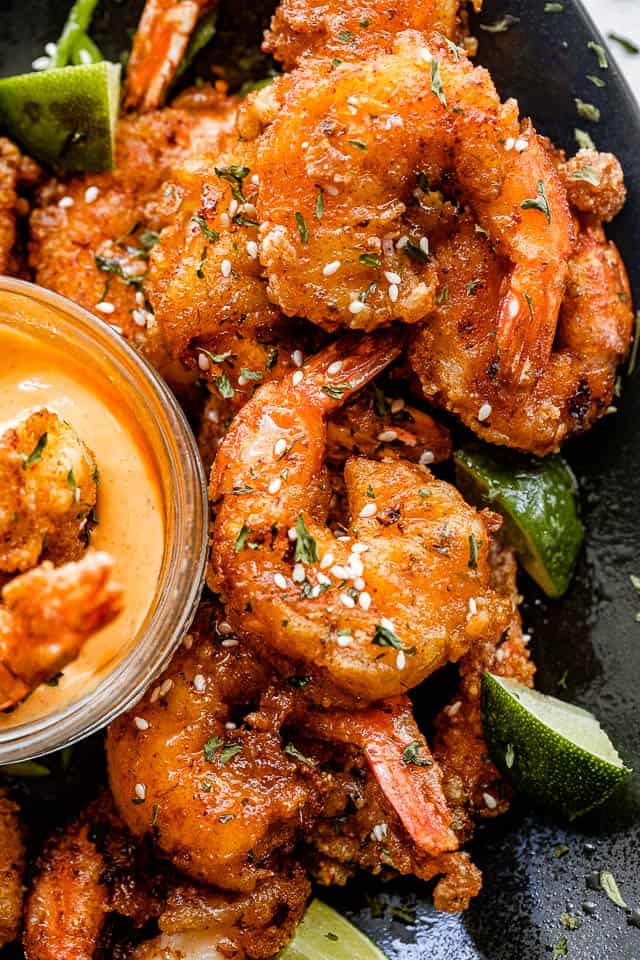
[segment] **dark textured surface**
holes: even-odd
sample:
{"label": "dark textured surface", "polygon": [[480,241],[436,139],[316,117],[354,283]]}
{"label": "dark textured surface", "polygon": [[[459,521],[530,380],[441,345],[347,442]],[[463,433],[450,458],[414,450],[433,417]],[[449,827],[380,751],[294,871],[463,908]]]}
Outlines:
{"label": "dark textured surface", "polygon": [[[629,905],[640,906],[640,779],[636,774],[628,791],[594,819],[570,828],[517,806],[508,817],[481,830],[473,846],[474,859],[483,868],[486,886],[464,917],[439,916],[430,905],[428,888],[404,881],[383,888],[371,880],[329,897],[340,909],[353,911],[356,918],[392,956],[410,960],[536,960],[553,956],[553,946],[566,934],[569,957],[581,960],[640,960],[640,930],[629,925],[625,913],[587,885],[596,869],[612,870]],[[626,383],[618,417],[607,417],[589,436],[572,444],[566,452],[579,477],[588,537],[576,580],[566,599],[550,604],[523,578],[525,624],[530,631],[538,668],[538,687],[595,710],[628,763],[640,770],[640,624],[634,621],[640,602],[628,579],[631,573],[640,574],[640,400],[640,371]],[[638,303],[640,297],[640,122],[635,106],[613,62],[607,72],[599,71],[595,54],[587,45],[596,33],[576,3],[565,0],[562,14],[544,14],[544,0],[488,0],[480,22],[492,24],[507,12],[521,19],[505,33],[480,32],[480,61],[490,68],[502,94],[516,96],[539,130],[572,151],[574,126],[587,128],[600,148],[614,150],[623,161],[630,195],[626,210],[610,230],[625,255]],[[0,7],[0,74],[28,67],[48,39],[55,37],[68,6],[67,0],[2,0]],[[127,31],[134,22],[138,3],[102,3],[97,26],[112,57],[128,46]],[[63,788],[49,784],[49,797],[33,795],[30,809],[45,828],[42,810],[65,804]],[[601,106],[603,120],[595,126],[576,116],[575,96]],[[84,766],[85,775],[65,785],[70,797],[87,790],[91,777]],[[565,910],[583,920],[578,931],[564,931],[559,918]],[[598,90],[585,76],[598,72],[608,85]],[[586,916],[580,906],[592,900],[596,913]],[[563,857],[553,856],[558,844],[570,848]]]}

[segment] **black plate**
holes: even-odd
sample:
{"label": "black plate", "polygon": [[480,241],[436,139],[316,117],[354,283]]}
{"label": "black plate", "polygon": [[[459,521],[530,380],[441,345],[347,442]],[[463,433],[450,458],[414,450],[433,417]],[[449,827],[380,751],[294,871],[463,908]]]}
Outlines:
{"label": "black plate", "polygon": [[[640,777],[636,774],[629,789],[597,817],[570,828],[517,804],[508,816],[479,831],[471,852],[484,873],[484,891],[464,916],[449,917],[433,911],[427,886],[402,880],[385,887],[370,880],[327,895],[340,909],[348,911],[390,955],[408,960],[533,960],[553,956],[553,947],[565,934],[570,958],[582,960],[639,960],[640,930],[628,923],[626,914],[588,884],[595,870],[611,869],[629,906],[640,907]],[[640,770],[640,624],[634,620],[640,601],[628,578],[640,572],[640,421],[639,372],[626,382],[619,415],[607,417],[585,438],[570,445],[566,452],[579,477],[588,535],[586,549],[569,596],[551,604],[523,577],[525,623],[531,634],[540,688],[595,710],[628,763]],[[613,61],[604,74],[587,42],[600,38],[576,0],[565,0],[562,14],[544,14],[545,0],[488,0],[480,22],[491,25],[508,13],[521,19],[505,33],[476,31],[480,39],[479,60],[489,67],[503,96],[515,95],[538,129],[572,152],[574,127],[588,128],[599,148],[616,152],[624,165],[629,193],[628,206],[609,231],[623,251],[638,304],[640,297],[640,120],[635,102]],[[46,42],[56,36],[71,0],[1,0],[0,5],[0,74],[27,68]],[[96,26],[111,57],[127,48],[139,3],[102,2]],[[574,97],[597,104],[603,113],[599,125],[589,124],[577,116]],[[583,921],[578,931],[564,931],[560,918],[566,910]],[[607,88],[597,89],[586,77],[598,73],[606,79]],[[554,857],[554,847],[569,847],[564,857]],[[61,786],[56,797],[59,806],[67,802]],[[77,781],[65,786],[77,800]],[[585,902],[594,904],[592,915],[581,909]],[[75,775],[87,786],[87,771]],[[231,3],[225,21],[234,22]],[[237,20],[247,29],[245,12]]]}

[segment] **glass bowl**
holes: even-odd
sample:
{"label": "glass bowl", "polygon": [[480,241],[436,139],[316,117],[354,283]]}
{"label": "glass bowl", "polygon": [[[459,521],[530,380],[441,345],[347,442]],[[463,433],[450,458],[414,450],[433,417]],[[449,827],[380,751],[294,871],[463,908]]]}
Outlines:
{"label": "glass bowl", "polygon": [[148,685],[162,671],[189,628],[199,600],[204,579],[208,534],[208,511],[206,481],[195,440],[179,404],[161,377],[116,331],[69,300],[31,283],[0,277],[0,323],[67,352],[93,382],[103,385],[105,397],[115,397],[144,441],[146,457],[157,480],[158,502],[164,525],[164,538],[155,593],[147,613],[112,658],[73,686],[71,695],[59,696],[42,688],[45,707],[36,710],[28,701],[0,717],[0,764],[13,763],[56,751],[100,730],[139,699]]}

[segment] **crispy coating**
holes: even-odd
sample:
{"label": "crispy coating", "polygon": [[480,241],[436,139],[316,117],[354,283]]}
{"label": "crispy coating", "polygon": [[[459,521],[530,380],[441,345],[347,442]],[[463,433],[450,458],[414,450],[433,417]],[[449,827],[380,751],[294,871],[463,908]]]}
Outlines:
{"label": "crispy coating", "polygon": [[106,553],[90,552],[80,560],[55,568],[49,560],[9,581],[2,590],[2,604],[0,608],[0,709],[6,709],[18,702],[34,688],[54,676],[76,657],[89,636],[113,620],[121,608],[121,588],[111,580],[112,560]]}
{"label": "crispy coating", "polygon": [[487,640],[476,645],[460,662],[460,681],[456,695],[435,721],[434,752],[442,768],[445,794],[453,812],[453,825],[461,839],[467,839],[472,834],[475,820],[495,817],[507,811],[511,795],[495,765],[490,760],[483,733],[480,705],[480,689],[482,674],[486,671],[513,679],[528,686],[532,686],[535,666],[531,660],[527,639],[523,634],[518,608],[519,598],[516,585],[516,563],[512,550],[494,543],[490,554],[492,586],[512,602],[512,620],[498,642]]}
{"label": "crispy coating", "polygon": [[0,274],[15,274],[20,272],[20,263],[15,251],[16,237],[16,222],[18,214],[24,214],[26,208],[21,210],[21,204],[25,202],[18,199],[18,190],[21,185],[32,185],[39,177],[40,171],[36,163],[28,157],[23,156],[15,145],[5,138],[0,137]]}
{"label": "crispy coating", "polygon": [[[208,583],[222,597],[229,622],[238,635],[252,643],[300,661],[350,694],[370,701],[399,694],[418,683],[449,660],[457,660],[482,634],[500,632],[506,611],[488,584],[488,549],[493,519],[467,506],[455,488],[434,478],[426,468],[403,461],[378,462],[361,458],[349,459],[344,470],[351,523],[347,537],[337,539],[326,525],[329,485],[325,467],[326,417],[391,361],[399,349],[394,333],[335,343],[302,368],[302,378],[264,385],[236,417],[220,448],[211,474],[210,495],[216,511]],[[471,597],[477,601],[473,612],[468,604]]]}
{"label": "crispy coating", "polygon": [[495,312],[506,267],[492,250],[486,238],[475,230],[473,219],[464,215],[455,221],[455,230],[434,248],[443,287],[447,291],[432,318],[417,331],[409,353],[410,363],[420,379],[425,397],[456,414],[462,421],[485,440],[542,455],[558,450],[566,438],[583,432],[608,410],[613,394],[618,366],[629,351],[633,322],[629,284],[624,266],[614,243],[607,242],[602,226],[583,220],[578,226],[578,238],[569,261],[568,278],[555,345],[546,369],[531,390],[505,385],[498,380],[494,361]]}
{"label": "crispy coating", "polygon": [[589,149],[582,149],[572,158],[560,164],[559,172],[565,186],[570,204],[577,211],[591,215],[600,221],[610,222],[623,208],[627,195],[622,168],[618,160],[614,155]]}
{"label": "crispy coating", "polygon": [[[179,101],[176,107],[119,121],[116,148],[116,166],[113,172],[76,177],[62,182],[52,180],[40,191],[39,204],[31,215],[30,260],[37,282],[66,296],[117,327],[163,371],[170,370],[170,355],[145,297],[144,287],[150,250],[157,241],[157,233],[173,219],[182,202],[181,190],[170,182],[174,168],[202,152],[205,144],[214,149],[233,123],[231,106],[225,97],[209,88]],[[106,302],[115,308],[110,314],[96,310],[97,304]],[[65,196],[74,201],[70,206],[59,206]]]}
{"label": "crispy coating", "polygon": [[16,939],[20,929],[24,888],[23,879],[25,864],[25,852],[22,828],[19,817],[19,809],[5,790],[0,790],[0,948]]}
{"label": "crispy coating", "polygon": [[434,0],[418,4],[410,0],[399,0],[391,6],[379,0],[281,0],[273,16],[270,29],[265,36],[264,49],[281,61],[285,70],[290,70],[306,57],[322,57],[349,60],[363,59],[370,55],[390,50],[395,36],[406,29],[413,29],[428,34],[439,32],[449,38],[458,40],[460,33],[459,0]]}
{"label": "crispy coating", "polygon": [[496,311],[496,342],[500,377],[529,383],[544,367],[553,343],[573,234],[566,194],[548,151],[529,123],[521,123],[515,101],[502,104],[486,70],[473,67],[465,55],[439,38],[408,31],[396,37],[392,53],[337,66],[314,60],[273,84],[271,96],[279,102],[278,114],[257,142],[256,168],[261,179],[257,207],[260,230],[260,259],[267,273],[269,297],[289,315],[302,314],[330,331],[344,325],[369,330],[397,319],[412,324],[422,320],[436,305],[437,274],[421,230],[419,194],[444,181],[472,206],[478,220],[509,265]]}
{"label": "crispy coating", "polygon": [[6,427],[0,436],[0,572],[9,574],[28,570],[45,557],[56,564],[79,559],[86,547],[86,528],[89,515],[96,503],[98,473],[94,456],[69,423],[47,408],[39,408],[25,413]]}
{"label": "crispy coating", "polygon": [[[202,607],[189,649],[181,649],[157,686],[130,712],[109,727],[107,747],[110,784],[119,811],[133,834],[141,838],[153,831],[156,846],[180,869],[194,878],[229,889],[250,890],[269,873],[263,862],[272,851],[286,848],[317,806],[312,775],[283,752],[277,720],[258,731],[242,723],[244,715],[259,704],[261,692],[271,682],[271,669],[257,660],[250,650],[238,645],[223,645],[228,626],[216,627],[216,609]],[[145,802],[135,804],[136,783],[145,785]],[[142,716],[150,726],[139,731],[133,716]]]}

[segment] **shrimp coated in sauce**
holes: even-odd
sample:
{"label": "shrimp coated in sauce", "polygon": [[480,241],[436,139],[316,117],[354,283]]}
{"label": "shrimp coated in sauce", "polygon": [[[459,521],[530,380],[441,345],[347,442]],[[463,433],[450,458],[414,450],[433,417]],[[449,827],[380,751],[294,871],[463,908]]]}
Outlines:
{"label": "shrimp coated in sauce", "polygon": [[278,102],[277,116],[258,140],[256,168],[261,181],[256,207],[260,223],[260,259],[267,273],[269,297],[289,315],[301,314],[330,330],[343,326],[371,329],[398,319],[410,324],[423,320],[436,306],[437,271],[429,256],[429,238],[421,232],[420,193],[444,182],[458,191],[509,265],[496,309],[496,361],[502,378],[528,382],[544,369],[554,337],[573,235],[566,194],[549,154],[529,123],[520,122],[515,101],[501,103],[486,69],[473,67],[464,54],[441,39],[409,31],[396,36],[393,52],[360,62],[332,65],[314,60],[273,84],[271,97]]}
{"label": "shrimp coated in sauce", "polygon": [[493,520],[469,507],[453,487],[434,478],[425,467],[403,461],[379,462],[355,457],[346,463],[345,477],[350,517],[348,534],[336,538],[326,525],[329,486],[325,466],[326,418],[393,360],[401,347],[395,334],[387,333],[354,341],[351,337],[333,344],[290,378],[261,387],[234,420],[219,450],[211,475],[210,494],[215,512],[208,583],[224,602],[227,618],[237,635],[264,649],[298,660],[342,690],[368,701],[401,694],[450,660],[456,660],[481,636],[502,630],[505,606],[489,587],[487,559]]}

